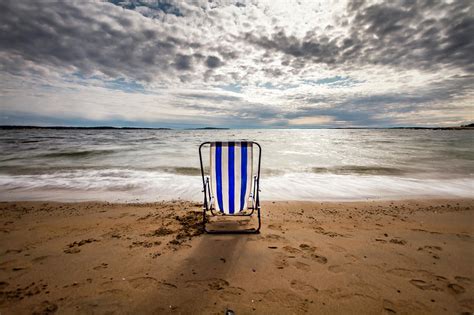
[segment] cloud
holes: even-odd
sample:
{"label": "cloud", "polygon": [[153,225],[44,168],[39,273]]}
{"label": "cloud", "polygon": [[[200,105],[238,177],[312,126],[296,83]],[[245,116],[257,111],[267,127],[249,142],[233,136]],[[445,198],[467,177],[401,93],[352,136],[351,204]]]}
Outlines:
{"label": "cloud", "polygon": [[189,125],[198,124],[246,127],[390,126],[408,124],[440,125],[464,123],[472,119],[472,101],[474,93],[473,20],[474,5],[472,1],[336,1],[330,4],[316,1],[232,1],[112,0],[108,2],[28,2],[7,0],[0,3],[0,115],[19,118],[23,115],[30,121],[36,117],[43,123],[48,116],[54,121],[110,121],[140,124]]}
{"label": "cloud", "polygon": [[333,117],[329,116],[314,116],[312,117],[305,117],[297,118],[289,120],[289,125],[293,125],[300,126],[308,125],[312,126],[317,125],[327,125],[332,122],[334,121]]}
{"label": "cloud", "polygon": [[[249,43],[264,49],[277,51],[288,57],[284,62],[302,68],[306,62],[326,64],[330,66],[348,65],[352,67],[366,64],[400,66],[409,68],[436,69],[444,67],[455,67],[472,72],[474,68],[474,42],[472,38],[474,32],[473,1],[456,1],[449,3],[438,1],[393,1],[386,3],[366,4],[362,2],[349,2],[348,11],[339,19],[341,24],[348,25],[346,34],[330,37],[326,33],[309,30],[301,37],[290,35],[283,29],[278,29],[267,37],[250,32],[244,34],[243,38]],[[304,64],[298,64],[299,60],[305,60]]]}
{"label": "cloud", "polygon": [[[149,82],[162,80],[166,81],[178,78],[181,72],[193,69],[194,58],[190,55],[200,48],[200,44],[176,35],[166,27],[132,10],[125,10],[120,7],[110,3],[85,2],[81,4],[70,2],[63,2],[52,5],[42,2],[5,1],[0,4],[1,24],[0,44],[2,48],[2,70],[11,73],[19,73],[23,70],[29,70],[21,66],[29,62],[52,68],[56,71],[80,73],[85,76],[101,75],[106,77]],[[158,7],[170,14],[171,7],[163,4]],[[212,59],[207,63],[214,67],[219,65],[219,61]],[[18,65],[18,60],[24,61]]]}
{"label": "cloud", "polygon": [[154,18],[158,17],[161,13],[167,14],[171,14],[180,17],[184,15],[181,12],[180,8],[170,1],[166,0],[164,1],[154,0],[156,1],[130,0],[109,0],[109,2],[120,6],[126,9],[135,10],[139,12],[145,16]]}
{"label": "cloud", "polygon": [[213,56],[209,56],[206,61],[207,67],[210,68],[216,68],[220,66],[221,64],[221,60],[217,57]]}
{"label": "cloud", "polygon": [[181,70],[188,70],[192,69],[192,58],[191,56],[178,54],[175,59],[174,66],[176,69]]}

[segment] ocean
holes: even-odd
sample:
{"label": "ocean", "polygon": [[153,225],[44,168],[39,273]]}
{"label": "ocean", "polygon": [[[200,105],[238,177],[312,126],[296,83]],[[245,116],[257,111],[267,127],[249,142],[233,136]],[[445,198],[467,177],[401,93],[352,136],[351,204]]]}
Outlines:
{"label": "ocean", "polygon": [[[198,147],[203,141],[227,141],[250,140],[258,142],[262,147],[261,200],[350,200],[473,197],[474,187],[474,131],[466,130],[341,129],[235,130],[94,130],[16,129],[12,130],[0,130],[0,200],[43,200],[66,201],[96,200],[120,202],[145,202],[180,199],[198,201],[202,200]],[[204,154],[207,162],[209,152]]]}

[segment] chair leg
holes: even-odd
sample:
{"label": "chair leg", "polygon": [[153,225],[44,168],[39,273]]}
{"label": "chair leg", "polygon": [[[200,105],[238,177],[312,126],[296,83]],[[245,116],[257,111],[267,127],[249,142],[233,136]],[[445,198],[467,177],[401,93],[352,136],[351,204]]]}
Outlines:
{"label": "chair leg", "polygon": [[258,226],[255,233],[259,233],[261,226],[261,221],[260,206],[258,206],[257,210]]}
{"label": "chair leg", "polygon": [[256,229],[255,228],[243,230],[208,230],[206,227],[206,214],[204,209],[203,216],[203,227],[205,232],[209,234],[259,234],[260,232],[261,224],[260,207],[257,208],[257,213],[258,225]]}
{"label": "chair leg", "polygon": [[206,220],[207,222],[206,214],[206,210],[203,206],[203,223],[202,221],[203,227],[203,231],[206,232],[207,232],[206,227]]}

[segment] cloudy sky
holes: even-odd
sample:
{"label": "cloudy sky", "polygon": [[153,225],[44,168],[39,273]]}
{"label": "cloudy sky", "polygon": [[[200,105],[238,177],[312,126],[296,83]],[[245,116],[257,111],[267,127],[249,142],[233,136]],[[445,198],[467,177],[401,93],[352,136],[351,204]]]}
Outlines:
{"label": "cloudy sky", "polygon": [[0,8],[0,124],[152,126],[181,128],[211,126],[242,128],[276,128],[426,126],[458,125],[474,121],[474,1],[411,0],[378,2],[369,1],[213,0],[185,1],[161,0],[60,1],[31,1],[1,0]]}

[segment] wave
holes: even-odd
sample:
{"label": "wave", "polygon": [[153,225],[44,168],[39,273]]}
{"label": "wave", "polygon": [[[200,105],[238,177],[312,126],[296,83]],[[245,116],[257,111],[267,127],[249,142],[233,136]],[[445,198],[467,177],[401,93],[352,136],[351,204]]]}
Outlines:
{"label": "wave", "polygon": [[402,169],[390,167],[371,166],[355,165],[344,165],[346,166],[324,167],[315,167],[311,168],[311,173],[324,173],[343,174],[347,175],[349,174],[372,175],[400,175],[405,174],[408,172]]}
{"label": "wave", "polygon": [[200,168],[192,167],[159,167],[161,168],[157,168],[157,170],[161,170],[167,173],[180,175],[184,175],[201,176],[201,170]]}
{"label": "wave", "polygon": [[474,179],[469,177],[449,179],[433,178],[418,178],[395,176],[367,175],[368,176],[332,174],[297,174],[293,173],[281,176],[262,179],[262,188],[266,193],[265,198],[272,200],[355,200],[378,199],[405,199],[421,197],[441,198],[446,197],[472,198],[472,188],[474,184]]}
{"label": "wave", "polygon": [[[143,170],[157,171],[161,171],[172,174],[181,175],[201,176],[201,169],[196,167],[179,167],[173,166],[168,167],[164,166],[166,167],[158,167],[154,168],[142,169]],[[262,174],[266,176],[272,176],[281,175],[285,174],[285,171],[277,169],[262,169]],[[205,173],[208,173],[208,167],[205,167]]]}
{"label": "wave", "polygon": [[[125,166],[121,167],[107,166],[52,166],[44,165],[40,166],[16,165],[11,166],[3,165],[0,168],[1,173],[12,175],[32,175],[49,174],[55,172],[61,172],[84,171],[88,170],[91,171],[97,171],[110,169],[123,170],[155,172],[161,172],[178,175],[201,176],[201,170],[199,167],[179,166],[168,166],[146,167],[136,167],[132,168]],[[282,170],[276,169],[262,169],[262,175],[269,176],[282,175],[286,172]],[[0,161],[9,161],[19,159],[17,158],[11,158]],[[205,172],[208,173],[209,166],[205,166]]]}
{"label": "wave", "polygon": [[[118,171],[133,171],[156,172],[162,172],[170,174],[181,175],[201,176],[201,172],[200,168],[192,167],[168,166],[152,167],[136,167],[132,168],[125,166],[121,167],[107,166],[88,166],[84,165],[70,166],[49,166],[51,165],[31,166],[23,165],[19,166],[15,165],[11,166],[5,165],[0,165],[0,173],[11,175],[45,175],[55,173],[62,173],[66,174],[72,172],[99,171],[107,172],[112,169]],[[13,158],[11,159],[0,160],[5,161],[16,160]]]}
{"label": "wave", "polygon": [[[111,169],[105,170],[81,170],[34,175],[0,175],[0,200],[66,200],[91,200],[124,201],[128,200],[143,201],[153,201],[179,199],[199,201],[201,197],[202,182],[200,176],[168,173],[163,171],[150,171]],[[285,175],[269,176],[262,176],[261,182],[262,194],[262,200],[354,200],[377,199],[403,199],[421,197],[434,197],[438,198],[451,197],[471,198],[474,179],[470,177],[450,179],[418,178],[391,176],[370,175],[364,176],[354,175],[304,173],[290,173]],[[190,173],[195,172],[194,168]]]}
{"label": "wave", "polygon": [[49,153],[42,154],[35,156],[37,157],[52,158],[63,158],[61,157],[70,158],[82,158],[94,156],[100,156],[117,152],[117,150],[83,150],[81,151],[64,151]]}

